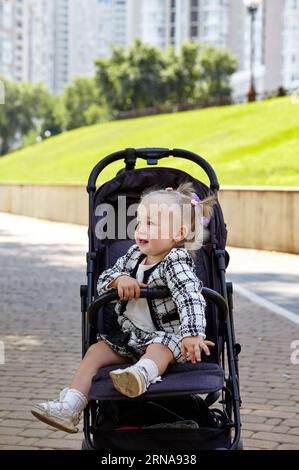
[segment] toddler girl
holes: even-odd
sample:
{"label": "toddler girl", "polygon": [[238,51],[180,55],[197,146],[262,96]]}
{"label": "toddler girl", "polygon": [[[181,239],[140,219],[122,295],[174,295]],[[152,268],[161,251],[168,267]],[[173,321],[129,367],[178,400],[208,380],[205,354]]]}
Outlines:
{"label": "toddler girl", "polygon": [[[194,363],[201,360],[201,351],[209,355],[209,347],[214,346],[213,342],[205,340],[205,301],[201,293],[202,283],[196,275],[194,262],[191,254],[202,245],[203,228],[211,214],[216,198],[210,197],[201,201],[194,192],[191,183],[186,182],[180,185],[176,190],[169,188],[158,190],[148,190],[143,193],[137,211],[137,224],[135,232],[135,243],[129,249],[125,255],[118,259],[114,266],[99,275],[97,289],[99,296],[111,289],[117,289],[120,300],[115,305],[119,326],[127,341],[119,343],[114,335],[100,335],[98,343],[91,345],[79,366],[69,387],[61,391],[59,399],[35,405],[32,409],[32,414],[42,421],[64,431],[72,433],[78,432],[78,425],[82,411],[87,405],[92,378],[100,368],[112,365],[131,364],[127,367],[109,372],[114,386],[121,394],[131,398],[136,397],[146,392],[150,384],[157,381],[170,364],[184,362],[188,360]],[[140,287],[164,287],[169,288],[170,296],[162,299],[140,299]]]}

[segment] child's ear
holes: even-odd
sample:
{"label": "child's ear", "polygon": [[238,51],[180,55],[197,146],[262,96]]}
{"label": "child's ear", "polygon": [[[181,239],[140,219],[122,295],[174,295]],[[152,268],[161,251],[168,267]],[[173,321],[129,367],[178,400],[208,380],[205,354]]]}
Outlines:
{"label": "child's ear", "polygon": [[175,241],[178,242],[185,239],[187,236],[188,232],[188,228],[184,225],[182,225],[179,230],[178,234],[174,237]]}

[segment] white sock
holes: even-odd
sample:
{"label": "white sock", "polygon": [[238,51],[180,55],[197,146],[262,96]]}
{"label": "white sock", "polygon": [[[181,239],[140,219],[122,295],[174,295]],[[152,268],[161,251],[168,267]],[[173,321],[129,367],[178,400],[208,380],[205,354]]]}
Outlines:
{"label": "white sock", "polygon": [[75,389],[67,389],[65,394],[62,398],[61,396],[61,401],[66,402],[69,406],[72,411],[77,413],[81,413],[88,403],[88,401],[86,398],[79,390]]}
{"label": "white sock", "polygon": [[146,358],[142,359],[140,359],[133,367],[139,368],[140,367],[144,369],[147,375],[148,381],[150,383],[155,383],[157,378],[159,374],[158,368],[156,364],[153,360]]}

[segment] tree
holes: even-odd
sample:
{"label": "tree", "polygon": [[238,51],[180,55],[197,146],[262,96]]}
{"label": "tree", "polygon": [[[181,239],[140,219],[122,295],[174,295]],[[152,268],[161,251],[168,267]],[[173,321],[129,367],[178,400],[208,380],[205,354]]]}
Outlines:
{"label": "tree", "polygon": [[200,68],[200,78],[201,84],[200,89],[201,95],[207,98],[212,98],[229,97],[231,93],[230,85],[229,81],[231,76],[237,69],[237,60],[229,50],[224,48],[218,48],[211,46],[205,46],[200,56],[199,64]]}
{"label": "tree", "polygon": [[19,95],[20,93],[18,85],[3,78],[0,79],[4,85],[5,95],[5,104],[0,105],[0,135],[1,145],[0,152],[1,156],[5,155],[8,152],[10,144],[14,137],[19,127],[18,116],[15,112],[15,106],[19,101]]}
{"label": "tree", "polygon": [[41,129],[49,114],[51,109],[52,98],[43,84],[19,83],[3,79],[5,91],[5,104],[0,106],[0,137],[1,145],[0,154],[4,155],[8,152],[17,135],[21,139],[33,129],[37,127],[38,124]]}
{"label": "tree", "polygon": [[165,54],[155,47],[143,44],[140,40],[136,40],[127,53],[121,48],[114,48],[112,55],[109,59],[104,59],[96,61],[96,82],[101,95],[110,109],[117,112],[135,110],[155,106],[194,103],[201,97],[207,98],[213,102],[216,97],[230,96],[229,78],[236,69],[236,60],[228,50],[202,45],[195,42],[183,43],[178,54],[172,46]]}
{"label": "tree", "polygon": [[97,105],[101,104],[99,93],[94,78],[92,77],[78,77],[65,87],[64,91],[59,100],[56,104],[54,114],[57,121],[63,129],[69,130],[85,126],[87,124],[85,116],[86,111],[90,108],[91,105]]}
{"label": "tree", "polygon": [[97,70],[96,75],[96,79],[100,92],[110,109],[118,111],[126,111],[159,105],[166,100],[166,90],[163,84],[162,73],[166,65],[166,58],[160,50],[154,47],[144,44],[138,38],[133,44],[127,53],[122,49],[118,47],[113,49],[112,56],[108,59],[96,60],[96,66]]}
{"label": "tree", "polygon": [[[112,52],[112,56],[108,59],[97,60],[95,64],[97,69],[96,74],[96,81],[100,95],[106,103],[110,110],[114,110],[119,111],[131,109],[131,92],[127,86],[130,82],[130,76],[126,53],[122,48],[114,47]],[[124,88],[126,88],[126,92],[124,92]]]}
{"label": "tree", "polygon": [[167,66],[162,75],[166,85],[167,93],[167,101],[172,104],[193,102],[196,98],[196,92],[200,75],[199,59],[200,55],[200,47],[198,43],[190,42],[192,43],[183,43],[179,52],[177,55],[173,47],[169,48],[168,52],[166,56],[167,62]]}
{"label": "tree", "polygon": [[131,101],[133,109],[137,109],[160,105],[167,99],[166,92],[162,78],[163,71],[167,66],[166,57],[160,50],[152,46],[143,43],[139,40],[136,40],[132,47],[129,49],[128,58],[128,64],[130,72],[131,97]]}
{"label": "tree", "polygon": [[86,123],[86,125],[92,125],[98,123],[105,122],[111,119],[113,116],[109,109],[108,109],[106,105],[99,106],[99,105],[92,103],[84,113],[84,119]]}

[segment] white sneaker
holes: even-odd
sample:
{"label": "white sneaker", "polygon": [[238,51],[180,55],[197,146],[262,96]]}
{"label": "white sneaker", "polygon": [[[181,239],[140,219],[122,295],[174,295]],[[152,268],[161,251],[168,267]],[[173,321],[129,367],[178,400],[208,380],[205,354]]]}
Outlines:
{"label": "white sneaker", "polygon": [[109,374],[116,390],[128,397],[133,398],[145,393],[149,385],[145,371],[140,367],[133,366],[123,369],[118,369],[110,372]]}
{"label": "white sneaker", "polygon": [[31,413],[37,418],[43,422],[65,432],[72,433],[78,433],[78,426],[81,416],[81,412],[74,412],[66,401],[63,401],[68,390],[68,387],[61,392],[58,400],[55,400],[37,404],[31,409]]}

